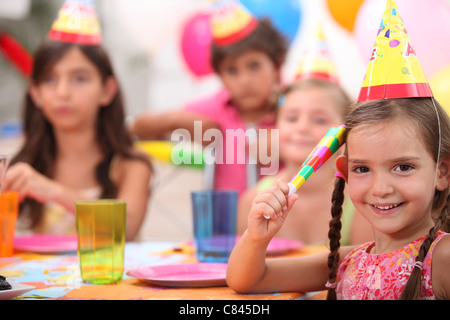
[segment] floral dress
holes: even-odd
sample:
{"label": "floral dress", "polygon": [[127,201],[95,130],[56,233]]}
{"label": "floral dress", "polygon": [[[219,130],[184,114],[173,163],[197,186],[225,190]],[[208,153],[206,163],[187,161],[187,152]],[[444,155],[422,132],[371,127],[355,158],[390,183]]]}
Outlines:
{"label": "floral dress", "polygon": [[[338,270],[336,291],[337,299],[346,300],[398,300],[405,285],[414,267],[415,259],[426,236],[423,236],[401,249],[390,253],[374,254],[369,253],[375,242],[369,242],[355,249],[344,258]],[[431,268],[433,251],[436,245],[448,233],[438,232],[436,239],[432,244],[423,262],[422,279],[422,290],[421,299],[428,300],[436,300],[433,290],[431,280]]]}

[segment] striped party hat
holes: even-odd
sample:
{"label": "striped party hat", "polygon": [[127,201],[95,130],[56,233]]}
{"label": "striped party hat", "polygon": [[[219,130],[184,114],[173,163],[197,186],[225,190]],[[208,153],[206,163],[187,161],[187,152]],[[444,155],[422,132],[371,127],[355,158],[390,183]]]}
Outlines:
{"label": "striped party hat", "polygon": [[431,89],[413,47],[409,36],[394,0],[387,0],[387,4],[383,16],[372,53],[361,89],[359,94],[358,101],[365,101],[381,99],[416,97],[433,97]]}
{"label": "striped party hat", "polygon": [[317,28],[314,40],[309,47],[305,50],[295,77],[295,81],[313,78],[317,78],[336,83],[338,83],[337,70],[332,60],[323,30],[322,25],[319,24]]}
{"label": "striped party hat", "polygon": [[59,12],[58,16],[54,22],[48,35],[50,39],[63,42],[75,43],[83,45],[99,45],[102,41],[102,37],[100,25],[97,16],[94,1],[92,0],[66,0]]}
{"label": "striped party hat", "polygon": [[247,36],[256,29],[258,22],[256,18],[237,0],[212,0],[211,25],[211,31],[214,43],[219,46],[226,46],[238,42]]}

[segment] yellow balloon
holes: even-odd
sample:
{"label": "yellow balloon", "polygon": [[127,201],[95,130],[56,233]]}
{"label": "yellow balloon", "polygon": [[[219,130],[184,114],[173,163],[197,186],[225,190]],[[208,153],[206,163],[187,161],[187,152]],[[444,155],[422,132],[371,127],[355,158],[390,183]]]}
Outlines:
{"label": "yellow balloon", "polygon": [[435,98],[441,105],[446,111],[450,117],[450,64],[434,74],[430,80],[430,85]]}
{"label": "yellow balloon", "polygon": [[363,2],[363,0],[344,0],[346,1],[338,0],[327,0],[328,8],[331,14],[337,23],[338,23],[343,27],[352,33],[354,27],[354,23],[359,9]]}

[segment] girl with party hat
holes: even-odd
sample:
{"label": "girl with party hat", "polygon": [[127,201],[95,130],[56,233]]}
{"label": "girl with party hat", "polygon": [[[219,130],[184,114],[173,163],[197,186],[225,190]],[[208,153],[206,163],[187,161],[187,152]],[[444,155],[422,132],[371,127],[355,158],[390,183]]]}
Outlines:
{"label": "girl with party hat", "polygon": [[[281,80],[281,69],[287,50],[287,41],[271,24],[268,20],[257,20],[239,1],[233,0],[212,1],[210,20],[212,38],[211,51],[211,65],[224,87],[212,95],[186,104],[183,109],[165,112],[159,114],[149,113],[136,117],[132,132],[140,138],[147,139],[161,138],[180,128],[189,130],[192,138],[195,134],[194,123],[202,120],[202,134],[210,128],[219,129],[223,137],[223,146],[227,145],[226,130],[245,130],[249,128],[260,129],[273,128],[275,122],[273,97]],[[260,174],[255,166],[249,166],[249,160],[243,163],[237,159],[240,155],[233,151],[234,157],[230,162],[227,157],[228,152],[233,152],[223,147],[220,160],[214,159],[214,181],[205,188],[237,190],[239,194],[255,183]]]}
{"label": "girl with party hat", "polygon": [[[450,299],[450,279],[446,272],[450,263],[448,211],[450,176],[450,120],[445,112],[433,97],[416,56],[411,54],[414,50],[394,1],[388,0],[371,61],[358,100],[346,121],[344,154],[335,159],[338,172],[333,194],[329,235],[331,249],[311,256],[286,259],[265,259],[266,248],[271,238],[281,227],[293,205],[299,198],[298,194],[289,195],[289,185],[283,181],[257,197],[249,214],[248,229],[237,244],[228,263],[227,280],[230,287],[240,292],[318,291],[328,289],[328,299]],[[340,238],[343,195],[345,188],[356,208],[372,226],[375,240],[358,246],[340,246]],[[402,53],[401,64],[389,64],[390,59],[397,59],[396,53]],[[371,82],[382,77],[384,81]]]}
{"label": "girl with party hat", "polygon": [[17,233],[58,234],[76,234],[75,213],[75,200],[107,198],[121,198],[127,202],[126,238],[130,240],[136,237],[146,213],[150,190],[149,185],[152,169],[148,158],[133,148],[131,137],[125,127],[125,111],[119,85],[109,58],[102,46],[102,37],[93,2],[89,0],[71,0],[64,3],[49,33],[49,38],[42,42],[35,54],[34,66],[23,112],[24,141],[18,153],[13,157],[3,185],[4,190],[18,190],[21,202]]}
{"label": "girl with party hat", "polygon": [[[259,193],[272,187],[278,179],[288,180],[297,172],[299,164],[304,162],[314,146],[318,143],[330,126],[342,124],[347,116],[351,102],[349,97],[339,84],[336,70],[329,54],[323,30],[320,25],[315,39],[306,50],[293,81],[282,88],[279,93],[276,126],[279,132],[279,154],[284,166],[278,173],[264,177],[258,181],[257,185],[245,191],[240,199],[238,209],[238,233],[242,234],[247,227],[248,215],[254,199]],[[334,187],[335,171],[334,161],[337,154],[328,162],[302,186],[302,191],[298,194],[301,198],[293,207],[287,220],[276,234],[277,238],[295,239],[307,244],[326,244],[328,240],[328,226],[331,207],[331,202],[321,200],[330,198]],[[373,239],[371,226],[356,212],[350,200],[346,199],[343,215],[343,228],[341,234],[341,240],[343,244],[357,244]]]}

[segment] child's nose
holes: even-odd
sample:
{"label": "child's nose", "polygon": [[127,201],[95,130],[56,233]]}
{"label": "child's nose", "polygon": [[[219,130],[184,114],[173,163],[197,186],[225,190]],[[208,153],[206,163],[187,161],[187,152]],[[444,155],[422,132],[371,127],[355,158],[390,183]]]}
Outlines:
{"label": "child's nose", "polygon": [[67,96],[70,91],[69,84],[70,83],[66,80],[62,79],[59,81],[58,81],[56,89],[58,95],[61,96]]}
{"label": "child's nose", "polygon": [[394,192],[394,188],[392,183],[387,174],[379,173],[375,173],[373,174],[372,185],[372,194],[375,196],[382,198]]}

